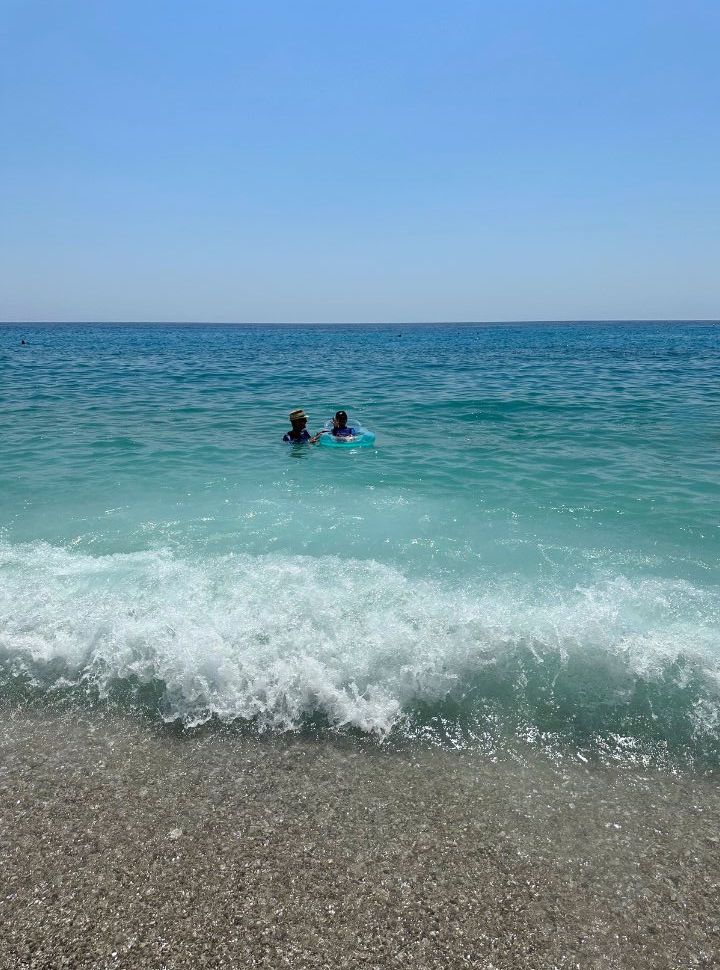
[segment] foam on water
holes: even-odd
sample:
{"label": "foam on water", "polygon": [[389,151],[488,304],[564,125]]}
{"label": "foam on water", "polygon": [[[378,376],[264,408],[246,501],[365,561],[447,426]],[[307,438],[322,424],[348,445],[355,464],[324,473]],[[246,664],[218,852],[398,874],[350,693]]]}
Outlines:
{"label": "foam on water", "polygon": [[19,545],[0,542],[0,658],[3,684],[21,681],[49,691],[81,685],[107,697],[123,682],[153,686],[161,715],[195,726],[211,718],[252,721],[259,727],[293,729],[318,716],[334,727],[352,727],[383,736],[441,712],[445,719],[487,715],[499,699],[506,714],[548,730],[551,721],[605,734],[642,715],[666,731],[668,718],[685,721],[685,740],[717,740],[720,705],[720,665],[717,650],[720,595],[677,580],[630,580],[622,576],[598,577],[594,583],[573,589],[540,588],[509,579],[496,583],[411,581],[400,569],[374,561],[277,555],[184,558],[165,550],[92,556],[41,543]]}

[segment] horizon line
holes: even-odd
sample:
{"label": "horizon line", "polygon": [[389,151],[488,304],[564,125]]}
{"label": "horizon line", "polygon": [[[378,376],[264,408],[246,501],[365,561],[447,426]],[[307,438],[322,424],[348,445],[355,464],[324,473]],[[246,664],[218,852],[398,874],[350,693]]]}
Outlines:
{"label": "horizon line", "polygon": [[629,318],[567,318],[484,320],[387,320],[365,321],[360,320],[344,321],[282,321],[192,320],[25,320],[0,320],[0,326],[204,326],[269,327],[360,327],[364,326],[381,327],[476,326],[502,326],[596,324],[601,325],[626,324],[720,324],[720,317],[694,318]]}

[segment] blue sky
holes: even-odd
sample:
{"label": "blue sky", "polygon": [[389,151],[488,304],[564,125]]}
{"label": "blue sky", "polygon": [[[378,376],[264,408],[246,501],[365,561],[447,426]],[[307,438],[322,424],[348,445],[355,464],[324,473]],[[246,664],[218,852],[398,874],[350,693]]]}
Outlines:
{"label": "blue sky", "polygon": [[541,2],[392,2],[239,2],[87,2],[0,0],[0,320],[383,321],[665,318],[720,318],[720,3],[713,2]]}

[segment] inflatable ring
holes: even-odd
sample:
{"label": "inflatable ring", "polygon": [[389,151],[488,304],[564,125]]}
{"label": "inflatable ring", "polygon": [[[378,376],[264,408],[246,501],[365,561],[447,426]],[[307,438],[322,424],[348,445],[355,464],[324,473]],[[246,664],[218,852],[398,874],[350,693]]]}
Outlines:
{"label": "inflatable ring", "polygon": [[373,446],[375,442],[375,434],[365,429],[358,425],[352,425],[356,433],[350,437],[336,437],[330,433],[333,426],[331,421],[325,423],[324,430],[326,433],[321,434],[318,443],[325,447],[344,449]]}

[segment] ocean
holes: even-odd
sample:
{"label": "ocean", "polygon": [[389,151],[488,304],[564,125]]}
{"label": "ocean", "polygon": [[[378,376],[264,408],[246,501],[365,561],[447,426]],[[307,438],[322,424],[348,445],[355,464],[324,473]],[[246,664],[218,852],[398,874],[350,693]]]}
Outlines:
{"label": "ocean", "polygon": [[[2,325],[0,338],[0,691],[6,698],[115,708],[189,729],[218,724],[253,732],[335,732],[377,743],[460,749],[517,743],[573,752],[584,759],[713,765],[720,759],[720,325],[711,323],[544,324],[435,326]],[[376,434],[376,447],[345,450],[282,444],[290,409],[306,408],[315,431],[339,408]]]}

